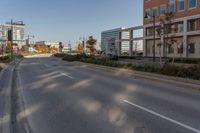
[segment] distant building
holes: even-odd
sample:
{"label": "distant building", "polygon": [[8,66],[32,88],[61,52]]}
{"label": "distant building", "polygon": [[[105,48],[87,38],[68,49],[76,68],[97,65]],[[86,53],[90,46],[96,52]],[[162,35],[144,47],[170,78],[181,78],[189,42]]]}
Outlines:
{"label": "distant building", "polygon": [[[25,24],[21,23],[14,23],[13,25],[12,23],[13,31],[13,44],[15,44],[20,48],[24,45],[26,44],[25,37]],[[0,44],[7,44],[8,38],[9,30],[11,30],[11,24],[7,23],[5,24],[0,24]]]}
{"label": "distant building", "polygon": [[42,44],[47,46],[51,48],[54,48],[59,49],[60,45],[61,42],[51,41],[40,41],[35,43],[36,44]]}
{"label": "distant building", "polygon": [[71,51],[70,48],[71,47],[65,46],[64,46],[62,50],[63,53],[69,53]]}
{"label": "distant building", "polygon": [[116,55],[121,56],[125,55],[130,56],[136,55],[143,52],[143,26],[136,26],[138,27],[124,28],[119,28],[102,32],[101,35],[101,50],[107,55]]}
{"label": "distant building", "polygon": [[[162,56],[163,57],[171,57],[196,58],[200,58],[200,0],[144,0],[144,16],[148,16],[144,19],[144,51],[144,56],[148,57],[152,57],[154,53],[156,57]],[[160,20],[164,18],[166,13],[172,13],[173,15],[171,22],[172,23],[171,28],[174,28],[178,30],[174,31],[167,31],[170,32],[169,36],[173,36],[173,37],[176,41],[176,46],[168,45],[166,43],[164,35],[160,36],[162,37],[156,35],[155,46],[155,52],[154,49],[154,41],[153,36],[154,32],[153,23],[153,16],[155,16],[155,25],[156,27],[161,26],[161,24]]]}

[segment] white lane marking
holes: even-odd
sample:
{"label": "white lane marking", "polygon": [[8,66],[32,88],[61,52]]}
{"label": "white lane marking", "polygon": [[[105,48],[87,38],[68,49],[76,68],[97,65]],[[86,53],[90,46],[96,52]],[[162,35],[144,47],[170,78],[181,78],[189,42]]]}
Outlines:
{"label": "white lane marking", "polygon": [[52,66],[45,64],[45,67],[50,68]]}
{"label": "white lane marking", "polygon": [[198,133],[200,133],[200,130],[196,129],[192,127],[182,123],[172,119],[168,117],[155,112],[150,110],[146,108],[133,103],[127,100],[123,100],[123,102],[127,103],[142,110],[154,115],[155,115],[164,119],[178,125],[183,127],[191,131]]}
{"label": "white lane marking", "polygon": [[26,123],[24,124],[26,132],[26,133],[30,133],[28,126],[28,124]]}
{"label": "white lane marking", "polygon": [[61,75],[66,76],[72,79],[75,79],[69,75],[70,74],[65,73],[61,73]]}

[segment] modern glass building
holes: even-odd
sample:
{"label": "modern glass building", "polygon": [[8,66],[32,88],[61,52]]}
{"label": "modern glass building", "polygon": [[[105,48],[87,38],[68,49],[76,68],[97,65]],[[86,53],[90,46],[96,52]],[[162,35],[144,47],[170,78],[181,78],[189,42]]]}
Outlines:
{"label": "modern glass building", "polygon": [[102,32],[101,35],[101,49],[106,55],[109,54],[118,54],[118,43],[121,38],[120,30],[121,32],[122,28],[121,28],[116,28],[118,29],[114,29]]}

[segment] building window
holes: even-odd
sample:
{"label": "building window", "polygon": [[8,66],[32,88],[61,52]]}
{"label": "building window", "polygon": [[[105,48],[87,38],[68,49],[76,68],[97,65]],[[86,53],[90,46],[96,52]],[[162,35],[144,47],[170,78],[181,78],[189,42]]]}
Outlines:
{"label": "building window", "polygon": [[187,2],[189,2],[188,6],[189,4],[189,8],[195,8],[197,4],[197,0],[190,0]]}
{"label": "building window", "polygon": [[156,7],[155,6],[153,10],[153,14],[156,18],[158,15],[158,8]]}
{"label": "building window", "polygon": [[150,9],[146,9],[146,14],[145,14],[147,18],[147,19],[151,18],[151,10]]}
{"label": "building window", "polygon": [[166,14],[166,5],[162,5],[160,8],[160,15],[163,16]]}
{"label": "building window", "polygon": [[190,54],[194,54],[195,52],[195,43],[191,43],[189,44],[188,45],[188,50]]}
{"label": "building window", "polygon": [[178,10],[181,11],[185,10],[185,0],[178,0]]}
{"label": "building window", "polygon": [[188,23],[188,31],[195,31],[195,29],[196,25],[195,20],[189,20]]}
{"label": "building window", "polygon": [[178,30],[179,34],[181,31],[182,33],[184,29],[183,22],[179,23],[178,24]]}
{"label": "building window", "polygon": [[178,51],[177,50],[178,53],[179,54],[183,54],[183,43],[181,43],[180,46],[179,44],[177,49]]}
{"label": "building window", "polygon": [[175,0],[170,0],[169,3],[169,11],[170,13],[174,13],[175,11]]}
{"label": "building window", "polygon": [[154,28],[153,27],[149,27],[147,28],[146,29],[146,36],[153,36],[154,32]]}
{"label": "building window", "polygon": [[174,49],[172,45],[168,45],[168,53],[170,54],[174,53]]}

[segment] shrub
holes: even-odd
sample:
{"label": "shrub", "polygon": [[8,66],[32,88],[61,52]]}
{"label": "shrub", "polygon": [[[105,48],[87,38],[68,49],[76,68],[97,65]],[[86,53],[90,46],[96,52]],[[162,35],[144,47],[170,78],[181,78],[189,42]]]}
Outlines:
{"label": "shrub", "polygon": [[162,67],[160,71],[161,73],[161,74],[173,76],[177,76],[178,70],[179,72],[179,67],[174,65],[166,65]]}
{"label": "shrub", "polygon": [[[192,64],[199,64],[200,63],[200,59],[194,59],[180,58],[176,58],[173,60],[177,63],[181,63]],[[170,57],[169,62],[172,62],[173,59],[171,58]]]}
{"label": "shrub", "polygon": [[2,56],[4,57],[0,57],[0,62],[7,63],[9,63],[14,59],[9,56]]}
{"label": "shrub", "polygon": [[0,61],[5,61],[10,59],[10,56],[2,56],[1,58],[0,56]]}
{"label": "shrub", "polygon": [[77,57],[72,55],[65,55],[62,59],[66,61],[73,62],[73,61],[77,61]]}
{"label": "shrub", "polygon": [[118,58],[125,59],[130,59],[141,60],[143,58],[139,56],[121,56]]}
{"label": "shrub", "polygon": [[53,55],[56,57],[62,58],[67,55],[63,53],[57,53]]}
{"label": "shrub", "polygon": [[21,54],[16,54],[15,57],[18,58],[22,58],[25,57]]}

